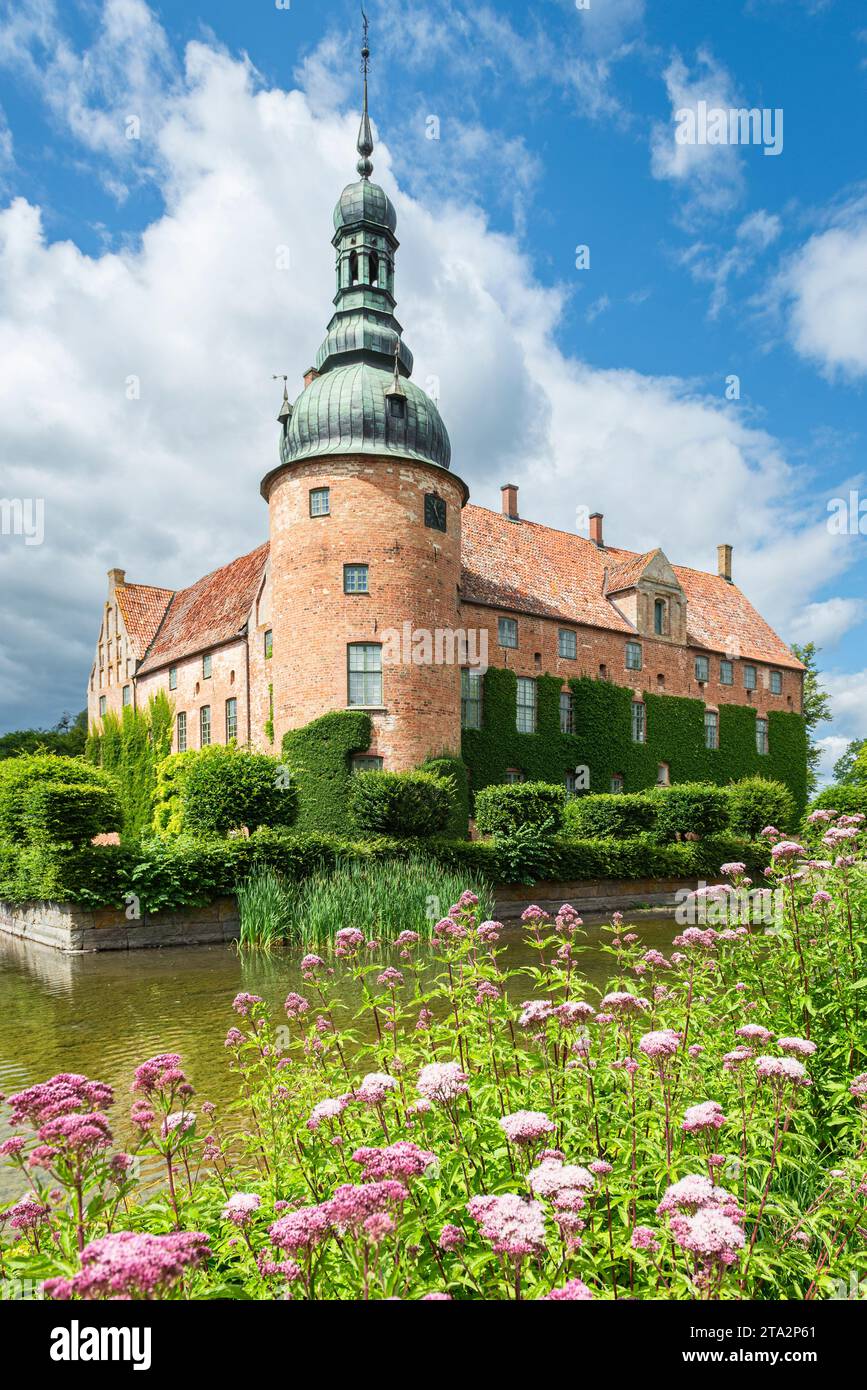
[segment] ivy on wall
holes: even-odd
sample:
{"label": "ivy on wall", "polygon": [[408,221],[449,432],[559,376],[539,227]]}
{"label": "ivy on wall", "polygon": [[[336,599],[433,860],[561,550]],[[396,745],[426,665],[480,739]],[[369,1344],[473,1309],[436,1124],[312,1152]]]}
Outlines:
{"label": "ivy on wall", "polygon": [[157,767],[171,752],[173,717],[173,706],[165,692],[161,691],[155,696],[150,696],[146,709],[124,706],[121,717],[108,713],[101,722],[101,731],[89,734],[85,753],[89,760],[113,775],[119,791],[124,819],[124,833],[134,839],[150,833],[153,814]]}
{"label": "ivy on wall", "polygon": [[513,671],[490,667],[484,678],[482,729],[463,731],[462,750],[473,790],[504,780],[507,769],[518,768],[529,781],[562,782],[566,773],[582,766],[589,769],[590,792],[609,792],[614,775],[623,776],[624,791],[637,791],[656,784],[659,764],[668,763],[671,782],[711,782],[719,785],[757,774],[787,784],[801,809],[806,804],[806,732],[803,717],[790,712],[772,712],[769,717],[769,753],[761,756],[756,749],[756,711],[752,706],[720,705],[718,750],[705,748],[704,702],[684,697],[646,693],[646,743],[632,741],[632,690],[607,681],[582,676],[568,682],[573,693],[574,735],[561,734],[559,704],[563,684],[559,677],[537,677],[537,733],[519,733],[516,728],[517,679]]}
{"label": "ivy on wall", "polygon": [[352,774],[351,759],[354,754],[364,752],[369,748],[372,735],[372,723],[366,712],[348,710],[329,713],[301,728],[288,731],[282,740],[282,759],[291,771],[298,788],[298,829],[304,831],[332,831],[346,825]]}

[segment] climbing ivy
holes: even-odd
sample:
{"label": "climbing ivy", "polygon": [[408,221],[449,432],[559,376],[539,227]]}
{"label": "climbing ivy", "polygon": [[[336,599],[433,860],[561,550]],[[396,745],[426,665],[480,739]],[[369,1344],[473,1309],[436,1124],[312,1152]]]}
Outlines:
{"label": "climbing ivy", "polygon": [[622,776],[624,791],[637,791],[656,784],[660,762],[668,764],[671,782],[710,782],[720,785],[756,774],[787,784],[801,809],[806,801],[806,733],[803,717],[794,713],[774,712],[769,715],[769,754],[760,756],[756,748],[756,710],[751,706],[721,705],[718,750],[705,748],[704,702],[684,697],[645,692],[646,743],[632,741],[632,690],[607,681],[582,676],[568,682],[573,694],[574,735],[560,733],[559,702],[563,684],[559,677],[537,677],[537,733],[519,733],[516,728],[517,679],[513,671],[490,667],[484,678],[482,729],[463,731],[462,750],[473,790],[504,780],[508,768],[518,768],[528,781],[562,782],[566,773],[585,766],[589,771],[589,785],[584,790],[609,793],[614,775]]}
{"label": "climbing ivy", "polygon": [[124,706],[120,719],[112,713],[104,716],[100,731],[91,733],[87,747],[87,759],[114,775],[123,808],[124,834],[135,839],[149,833],[153,816],[157,766],[171,752],[173,705],[163,690],[155,696],[150,696],[146,709]]}

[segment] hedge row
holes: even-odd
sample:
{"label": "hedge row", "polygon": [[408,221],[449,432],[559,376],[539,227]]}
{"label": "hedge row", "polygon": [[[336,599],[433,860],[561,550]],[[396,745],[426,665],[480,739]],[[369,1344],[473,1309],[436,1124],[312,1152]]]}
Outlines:
{"label": "hedge row", "polygon": [[[373,838],[361,841],[316,833],[298,834],[261,829],[248,838],[198,840],[183,836],[170,840],[152,840],[139,847],[130,844],[88,847],[67,851],[36,845],[19,848],[0,846],[0,900],[15,902],[41,900],[74,902],[86,907],[123,906],[134,896],[142,910],[153,912],[209,903],[213,898],[232,894],[236,885],[257,864],[266,864],[293,880],[349,860],[399,859],[421,852],[447,866],[493,883],[527,881],[507,842]],[[570,881],[597,879],[692,878],[716,881],[723,862],[741,861],[755,874],[769,863],[767,846],[724,835],[681,844],[659,844],[648,837],[585,841],[559,836],[540,844],[535,865],[537,878]]]}

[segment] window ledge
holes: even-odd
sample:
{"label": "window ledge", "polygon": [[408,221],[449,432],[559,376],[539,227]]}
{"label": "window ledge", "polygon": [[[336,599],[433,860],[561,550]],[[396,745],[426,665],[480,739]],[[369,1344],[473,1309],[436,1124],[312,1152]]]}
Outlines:
{"label": "window ledge", "polygon": [[347,705],[346,709],[350,711],[361,711],[371,713],[388,714],[388,708],[383,706]]}

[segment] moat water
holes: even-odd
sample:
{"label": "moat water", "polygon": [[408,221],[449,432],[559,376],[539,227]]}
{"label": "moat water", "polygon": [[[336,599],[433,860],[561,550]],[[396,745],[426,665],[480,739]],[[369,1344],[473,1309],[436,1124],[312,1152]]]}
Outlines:
{"label": "moat water", "polygon": [[[278,1010],[289,991],[305,992],[299,970],[300,950],[240,954],[229,945],[67,955],[0,934],[0,1092],[10,1094],[62,1071],[80,1072],[113,1085],[117,1097],[111,1118],[119,1144],[130,1138],[126,1120],[134,1068],[142,1061],[160,1052],[179,1052],[200,1101],[210,1099],[220,1105],[234,1099],[235,1085],[222,1040],[235,1019],[230,1002],[241,989],[261,996]],[[611,958],[600,949],[604,939],[600,927],[589,926],[580,968],[593,986],[602,987],[611,974]],[[647,918],[631,925],[648,948],[666,949],[678,929],[671,918]],[[509,967],[537,962],[535,953],[525,945],[521,928],[508,928],[501,940],[507,944]],[[0,1166],[0,1200],[7,1200],[22,1190],[16,1173]],[[346,1003],[354,1004],[354,982],[337,974]],[[530,993],[529,982],[515,984],[522,998]],[[0,1118],[0,1139],[10,1133]]]}

